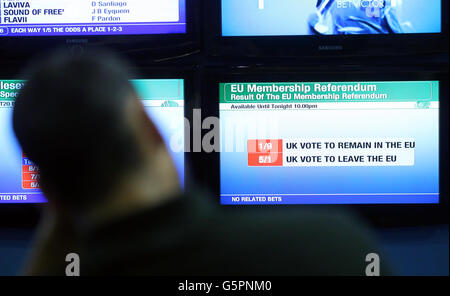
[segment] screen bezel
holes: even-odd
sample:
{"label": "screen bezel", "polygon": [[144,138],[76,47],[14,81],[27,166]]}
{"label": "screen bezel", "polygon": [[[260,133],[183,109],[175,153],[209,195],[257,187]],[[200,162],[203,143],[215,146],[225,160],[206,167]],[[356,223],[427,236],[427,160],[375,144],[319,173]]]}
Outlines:
{"label": "screen bezel", "polygon": [[200,0],[186,0],[186,33],[143,35],[114,35],[92,36],[43,36],[21,37],[0,37],[0,61],[3,63],[17,64],[22,65],[36,55],[50,49],[57,48],[67,48],[67,50],[75,52],[81,52],[88,48],[103,47],[107,47],[132,59],[137,63],[144,64],[149,64],[159,59],[175,57],[195,52],[199,50],[201,41],[200,36],[201,28],[200,24],[201,18]]}
{"label": "screen bezel", "polygon": [[205,29],[207,50],[210,55],[217,56],[274,57],[293,59],[300,59],[308,57],[335,56],[343,57],[364,56],[409,55],[420,53],[441,53],[448,50],[448,25],[448,1],[441,0],[442,6],[441,33],[421,34],[373,35],[311,36],[304,35],[292,36],[222,36],[222,25],[221,0],[206,1],[205,10],[205,17],[207,25]]}
{"label": "screen bezel", "polygon": [[[448,221],[448,185],[446,181],[448,177],[448,156],[441,151],[448,151],[448,99],[448,73],[445,66],[438,70],[414,67],[395,68],[388,70],[384,68],[377,68],[344,72],[338,66],[323,73],[316,69],[292,68],[275,70],[262,67],[246,68],[212,69],[204,74],[204,86],[202,90],[202,118],[213,116],[219,117],[219,84],[229,82],[276,82],[353,81],[403,81],[426,80],[438,80],[440,84],[440,160],[440,204],[380,204],[318,205],[221,205],[231,211],[245,207],[255,208],[274,207],[291,208],[314,207],[338,207],[352,210],[368,218],[374,223],[381,226],[404,225],[425,225],[435,223],[440,223]],[[201,153],[196,160],[197,174],[201,179],[202,184],[209,189],[216,202],[220,204],[220,153]]]}
{"label": "screen bezel", "polygon": [[[184,95],[185,99],[184,108],[184,116],[192,122],[192,109],[200,104],[200,99],[198,94],[195,90],[197,86],[194,84],[196,83],[194,67],[187,66],[167,67],[156,67],[141,67],[132,69],[133,76],[131,79],[184,79]],[[45,207],[46,203],[17,203],[13,204],[0,204],[0,229],[5,228],[33,228],[38,224],[41,214],[42,209]],[[191,153],[184,152],[184,186],[186,191],[191,191],[195,186],[196,181],[192,178],[193,174],[191,172],[193,166]],[[14,79],[21,80],[24,78],[16,73],[1,71],[0,76],[0,80],[10,80]],[[185,135],[187,134],[185,125]]]}

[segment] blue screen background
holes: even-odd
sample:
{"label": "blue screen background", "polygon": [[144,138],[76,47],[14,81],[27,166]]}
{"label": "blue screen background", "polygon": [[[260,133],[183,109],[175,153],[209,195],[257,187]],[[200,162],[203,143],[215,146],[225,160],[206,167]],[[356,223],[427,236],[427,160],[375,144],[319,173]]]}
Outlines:
{"label": "blue screen background", "polygon": [[[22,188],[22,151],[15,137],[12,126],[12,108],[0,108],[0,195],[9,195],[14,194],[27,195],[27,200],[17,201],[9,201],[0,199],[0,203],[37,203],[46,202],[45,196],[38,190],[26,190]],[[146,111],[157,127],[166,144],[173,159],[179,175],[180,182],[184,187],[184,151],[176,151],[171,148],[171,142],[174,136],[178,138],[180,147],[184,145],[184,106],[172,107],[162,107],[157,105],[153,107],[147,106]],[[169,80],[137,80],[133,81],[142,99],[147,100],[165,100],[184,101],[184,81],[180,79],[171,79]]]}
{"label": "blue screen background", "polygon": [[[258,9],[258,0],[222,0],[222,32],[223,36],[278,36],[295,35],[311,35],[308,25],[308,19],[312,14],[316,12],[316,6],[317,0],[264,0],[264,10]],[[409,0],[403,2],[400,9],[398,7],[398,17],[400,21],[411,25],[404,33],[441,33],[441,0]]]}
{"label": "blue screen background", "polygon": [[[344,109],[320,109],[314,110],[287,110],[283,111],[271,110],[228,110],[224,109],[220,111],[221,129],[221,141],[220,170],[221,200],[223,204],[247,204],[251,202],[232,202],[232,197],[282,195],[284,204],[332,203],[336,204],[395,203],[439,203],[439,109],[406,108],[402,109],[390,108]],[[295,138],[310,139],[389,139],[404,138],[415,139],[414,166],[379,166],[319,167],[315,166],[305,167],[258,167],[248,166],[248,153],[246,144],[249,139],[297,139]],[[229,150],[225,143],[232,143]],[[261,203],[270,204],[266,201]]]}

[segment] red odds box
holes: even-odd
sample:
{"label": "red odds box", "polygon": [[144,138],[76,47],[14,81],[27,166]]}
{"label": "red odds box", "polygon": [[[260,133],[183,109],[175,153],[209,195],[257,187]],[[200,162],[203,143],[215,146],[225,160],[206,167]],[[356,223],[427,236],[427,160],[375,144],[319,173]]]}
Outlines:
{"label": "red odds box", "polygon": [[248,153],[282,153],[283,151],[283,142],[281,139],[277,140],[261,139],[257,139],[259,140],[248,140]]}
{"label": "red odds box", "polygon": [[248,140],[248,166],[283,166],[283,140],[260,140]]}
{"label": "red odds box", "polygon": [[22,165],[22,173],[38,173],[38,171],[37,166],[33,165]]}
{"label": "red odds box", "polygon": [[282,166],[283,164],[283,154],[281,153],[251,153],[249,154],[248,155],[248,166]]}
{"label": "red odds box", "polygon": [[39,189],[39,183],[36,181],[23,180],[22,185],[23,189]]}

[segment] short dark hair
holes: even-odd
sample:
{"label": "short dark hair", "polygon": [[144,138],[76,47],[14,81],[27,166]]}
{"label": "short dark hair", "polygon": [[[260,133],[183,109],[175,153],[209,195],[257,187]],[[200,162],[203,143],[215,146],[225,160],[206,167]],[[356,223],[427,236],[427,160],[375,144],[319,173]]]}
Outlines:
{"label": "short dark hair", "polygon": [[126,125],[125,110],[126,104],[135,93],[134,89],[129,81],[130,74],[128,65],[112,53],[105,51],[96,51],[79,54],[75,56],[65,52],[57,52],[41,59],[28,68],[24,78],[28,80],[16,99],[13,115],[13,127],[18,140],[24,152],[40,169],[40,183],[43,188],[49,188],[58,193],[59,202],[76,206],[82,206],[95,202],[97,198],[107,195],[108,191],[129,170],[138,166],[140,156],[135,137],[130,127]]}

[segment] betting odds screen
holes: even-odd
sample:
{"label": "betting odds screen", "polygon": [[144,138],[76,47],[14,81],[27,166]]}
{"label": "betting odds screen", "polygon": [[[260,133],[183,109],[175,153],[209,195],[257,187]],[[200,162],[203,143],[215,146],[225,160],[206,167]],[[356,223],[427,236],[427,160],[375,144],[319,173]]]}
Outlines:
{"label": "betting odds screen", "polygon": [[136,35],[159,34],[186,33],[186,0],[117,0],[113,1],[85,0],[0,0],[0,37],[33,36],[81,36],[104,35]]}
{"label": "betting odds screen", "polygon": [[220,173],[221,203],[228,205],[259,204],[416,204],[439,203],[439,81],[397,81],[375,82],[366,81],[362,82],[328,82],[220,83],[220,114],[221,142]]}
{"label": "betting odds screen", "polygon": [[[12,114],[15,99],[25,82],[17,80],[0,80],[0,203],[39,203],[47,201],[39,189],[39,170],[23,153],[15,137],[12,126]],[[158,80],[136,80],[132,81],[150,117],[156,125],[166,144],[177,168],[181,184],[184,186],[184,81],[180,79]],[[67,168],[62,167],[61,174]]]}
{"label": "betting odds screen", "polygon": [[441,0],[222,0],[222,36],[280,36],[303,35],[330,35],[353,34],[391,34],[414,33],[441,33]]}

